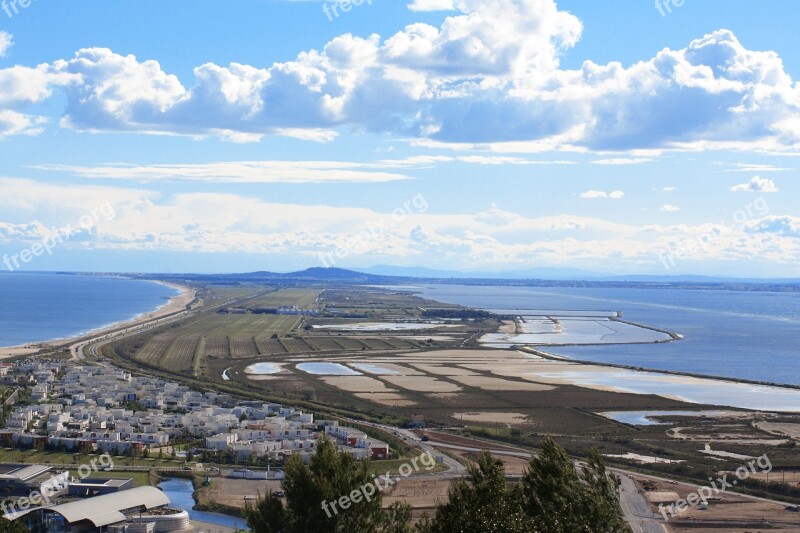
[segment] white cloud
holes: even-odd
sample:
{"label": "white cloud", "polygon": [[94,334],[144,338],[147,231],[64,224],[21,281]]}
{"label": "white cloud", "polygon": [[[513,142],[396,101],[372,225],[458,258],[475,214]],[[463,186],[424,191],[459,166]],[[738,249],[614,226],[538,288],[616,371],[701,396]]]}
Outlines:
{"label": "white cloud", "polygon": [[770,216],[759,220],[751,222],[746,225],[746,230],[751,233],[762,233],[782,235],[796,238],[800,238],[800,218],[792,216]]}
{"label": "white cloud", "polygon": [[572,165],[577,164],[573,161],[561,160],[540,160],[526,159],[517,157],[476,155],[464,156],[424,155],[419,155],[396,160],[384,160],[379,163],[389,167],[424,166],[430,166],[440,163],[449,163],[456,162],[481,165]]}
{"label": "white cloud", "polygon": [[67,74],[58,72],[58,69],[47,65],[40,65],[33,68],[16,66],[0,70],[0,140],[4,137],[15,135],[37,135],[42,131],[44,126],[48,121],[46,117],[24,113],[22,109],[27,106],[44,102],[52,95],[54,87],[62,86],[79,81],[77,77]]}
{"label": "white cloud", "polygon": [[660,211],[665,212],[675,212],[680,211],[680,207],[670,204],[666,204],[660,207]]}
{"label": "white cloud", "polygon": [[[496,269],[534,263],[556,265],[596,265],[598,260],[616,270],[661,269],[660,259],[665,252],[673,253],[683,261],[711,261],[724,262],[761,261],[792,266],[800,262],[800,220],[790,216],[772,216],[753,220],[740,227],[722,224],[638,226],[573,215],[530,217],[493,207],[477,213],[438,214],[433,204],[427,209],[411,209],[397,219],[389,209],[384,212],[355,207],[279,203],[233,194],[205,193],[160,194],[143,189],[40,183],[29,180],[0,178],[0,240],[12,254],[16,246],[39,239],[53,228],[76,222],[82,215],[107,202],[112,204],[117,216],[99,223],[79,241],[67,243],[65,247],[88,247],[99,250],[212,253],[245,253],[295,257],[307,263],[318,262],[319,255],[338,249],[351,250],[347,258],[353,262],[372,262],[382,259],[413,264],[431,258],[452,268],[479,267]],[[397,206],[402,207],[410,199],[398,197]]]}
{"label": "white cloud", "polygon": [[[732,167],[725,170],[727,172],[780,172],[790,170],[787,168],[779,167],[774,165],[762,164],[753,164],[737,163],[731,165]],[[726,163],[718,163],[721,164],[728,164]]]}
{"label": "white cloud", "polygon": [[619,190],[615,191],[609,192],[594,190],[590,190],[580,194],[580,198],[587,199],[611,199],[618,200],[623,198],[625,194],[624,192]]}
{"label": "white cloud", "polygon": [[[187,84],[164,70],[158,62],[97,48],[79,50],[74,58],[49,65],[45,69],[80,81],[68,85],[51,79],[46,88],[62,84],[69,100],[61,125],[85,131],[122,131],[195,136],[220,136],[239,142],[257,141],[264,135],[286,135],[328,142],[342,129],[388,133],[404,139],[435,143],[442,147],[477,146],[492,150],[587,150],[629,153],[670,149],[693,150],[721,149],[786,151],[800,149],[800,86],[791,79],[777,53],[745,49],[732,32],[722,29],[695,40],[682,50],[664,49],[651,59],[626,67],[616,61],[602,66],[587,60],[578,70],[561,70],[559,58],[579,41],[583,25],[573,14],[559,10],[553,0],[417,0],[409,5],[416,10],[456,9],[438,27],[423,23],[411,24],[391,37],[342,35],[331,40],[322,49],[300,52],[295,59],[263,68],[234,63],[226,67],[209,63],[198,66]],[[641,164],[643,158],[623,157],[606,160],[606,164]],[[35,78],[35,68],[18,74]]]}
{"label": "white cloud", "polygon": [[615,166],[628,165],[637,165],[646,163],[654,161],[653,159],[647,158],[609,158],[607,159],[595,160],[591,162],[592,164],[603,165],[611,165]]}
{"label": "white cloud", "polygon": [[43,125],[47,122],[46,118],[38,116],[27,115],[10,110],[4,110],[0,109],[0,140],[7,136],[18,135],[38,135],[43,130]]}
{"label": "white cloud", "polygon": [[679,189],[677,187],[671,186],[666,186],[662,188],[662,192],[675,192]]}
{"label": "white cloud", "polygon": [[454,5],[455,0],[413,0],[412,3],[408,4],[408,8],[413,11],[443,11],[447,10],[451,11],[456,9]]}
{"label": "white cloud", "polygon": [[749,182],[733,186],[730,191],[739,192],[758,192],[773,193],[779,190],[776,185],[772,180],[758,176],[754,176]]}
{"label": "white cloud", "polygon": [[8,51],[13,45],[13,40],[12,35],[4,31],[0,31],[0,58],[6,55]]}
{"label": "white cloud", "polygon": [[143,181],[187,181],[243,183],[326,183],[349,182],[385,182],[412,179],[406,175],[370,169],[372,165],[359,163],[328,161],[242,161],[199,164],[127,165],[118,165],[87,167],[63,165],[41,165],[35,168],[50,171],[66,172],[83,177],[109,179],[125,179]]}

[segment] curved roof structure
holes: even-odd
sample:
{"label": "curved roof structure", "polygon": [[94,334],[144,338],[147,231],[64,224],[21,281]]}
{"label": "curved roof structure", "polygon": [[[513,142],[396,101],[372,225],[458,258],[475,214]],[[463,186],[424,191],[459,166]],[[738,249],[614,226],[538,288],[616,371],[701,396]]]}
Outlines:
{"label": "curved roof structure", "polygon": [[121,511],[139,507],[143,507],[148,510],[168,505],[171,501],[159,488],[144,486],[110,494],[93,497],[50,507],[42,507],[16,514],[12,519],[18,518],[31,512],[39,510],[56,513],[62,516],[71,524],[86,520],[98,528],[126,520],[126,516]]}

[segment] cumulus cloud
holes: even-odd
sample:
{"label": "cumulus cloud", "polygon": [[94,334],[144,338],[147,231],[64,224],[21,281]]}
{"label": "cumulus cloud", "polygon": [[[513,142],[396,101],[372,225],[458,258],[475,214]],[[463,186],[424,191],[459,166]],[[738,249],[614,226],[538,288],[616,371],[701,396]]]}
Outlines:
{"label": "cumulus cloud", "polygon": [[670,204],[666,204],[660,207],[660,211],[665,212],[675,212],[680,211],[680,207]]}
{"label": "cumulus cloud", "polygon": [[76,77],[59,71],[60,64],[55,66],[49,65],[41,65],[32,68],[21,66],[16,66],[0,70],[0,139],[6,136],[17,135],[36,135],[42,131],[44,124],[48,122],[47,117],[26,113],[24,108],[28,106],[46,101],[52,95],[54,87],[62,87],[78,81]]}
{"label": "cumulus cloud", "polygon": [[731,190],[735,192],[760,192],[771,193],[778,192],[779,190],[773,180],[758,176],[754,176],[749,182],[733,186]]}
{"label": "cumulus cloud", "polygon": [[[82,49],[71,59],[47,65],[48,71],[77,78],[79,83],[63,84],[68,103],[61,125],[85,131],[123,131],[196,136],[219,136],[242,142],[256,141],[271,133],[327,142],[343,130],[378,132],[449,147],[467,145],[548,150],[649,151],[668,149],[700,150],[714,148],[781,150],[800,148],[800,87],[791,79],[777,53],[748,50],[730,30],[713,31],[679,50],[663,49],[652,58],[627,67],[617,62],[601,65],[587,60],[578,70],[562,70],[559,59],[577,43],[583,30],[580,19],[558,8],[553,0],[415,0],[408,6],[415,11],[452,10],[439,26],[417,22],[390,36],[344,34],[333,39],[318,50],[301,51],[294,59],[263,68],[235,63],[225,66],[209,63],[195,67],[193,80],[182,80],[165,70],[156,59],[123,56],[104,48]],[[619,158],[606,164],[636,164],[636,158]],[[24,73],[36,77],[34,69]]]}
{"label": "cumulus cloud", "polygon": [[622,199],[625,195],[623,191],[615,191],[609,192],[594,190],[590,190],[580,194],[580,197],[584,199],[612,199],[617,200]]}
{"label": "cumulus cloud", "polygon": [[13,40],[12,35],[4,31],[0,31],[0,58],[6,55],[8,51],[13,45]]}

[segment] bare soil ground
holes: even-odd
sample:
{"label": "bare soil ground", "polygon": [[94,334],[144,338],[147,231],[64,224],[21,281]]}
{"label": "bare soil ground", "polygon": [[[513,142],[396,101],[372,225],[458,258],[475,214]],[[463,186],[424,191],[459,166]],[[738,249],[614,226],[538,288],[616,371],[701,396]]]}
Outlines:
{"label": "bare soil ground", "polygon": [[472,422],[474,421],[479,422],[499,423],[508,425],[523,424],[528,422],[528,416],[524,414],[520,413],[507,412],[503,413],[493,412],[462,412],[460,413],[454,413],[453,416],[464,420]]}
{"label": "bare soil ground", "polygon": [[[731,531],[756,531],[750,525],[765,520],[771,523],[800,529],[800,513],[786,511],[787,504],[773,503],[744,497],[732,492],[723,492],[718,495],[721,501],[710,501],[709,507],[705,510],[695,507],[679,513],[674,517],[670,516],[669,526],[675,532],[700,531],[710,531],[719,532],[729,524]],[[661,496],[671,492],[684,500],[691,494],[696,494],[699,487],[681,483],[675,484],[660,481],[643,483],[641,479],[636,481],[637,488],[649,499],[658,501],[666,507],[667,503]],[[654,512],[659,513],[658,505],[653,504]]]}

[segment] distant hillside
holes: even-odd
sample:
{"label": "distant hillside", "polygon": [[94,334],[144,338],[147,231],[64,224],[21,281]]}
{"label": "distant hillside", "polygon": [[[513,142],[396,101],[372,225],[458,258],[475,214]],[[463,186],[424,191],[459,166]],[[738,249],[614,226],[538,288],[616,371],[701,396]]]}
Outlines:
{"label": "distant hillside", "polygon": [[[430,283],[476,285],[553,287],[658,288],[685,288],[711,290],[770,291],[800,291],[800,280],[794,279],[775,280],[718,278],[697,276],[618,276],[569,278],[523,277],[524,273],[545,275],[550,269],[538,269],[516,272],[517,278],[501,277],[506,274],[487,274],[483,277],[478,277],[480,273],[470,273],[471,277],[464,277],[465,273],[418,268],[376,267],[368,270],[388,273],[381,274],[337,268],[313,267],[302,271],[286,273],[277,273],[266,271],[246,273],[206,275],[196,274],[127,274],[133,277],[145,279],[158,279],[177,282],[194,281],[203,283],[234,284],[251,282],[260,283],[304,284],[403,284]],[[393,275],[388,272],[404,273],[404,275]],[[563,275],[568,271],[556,270]]]}

